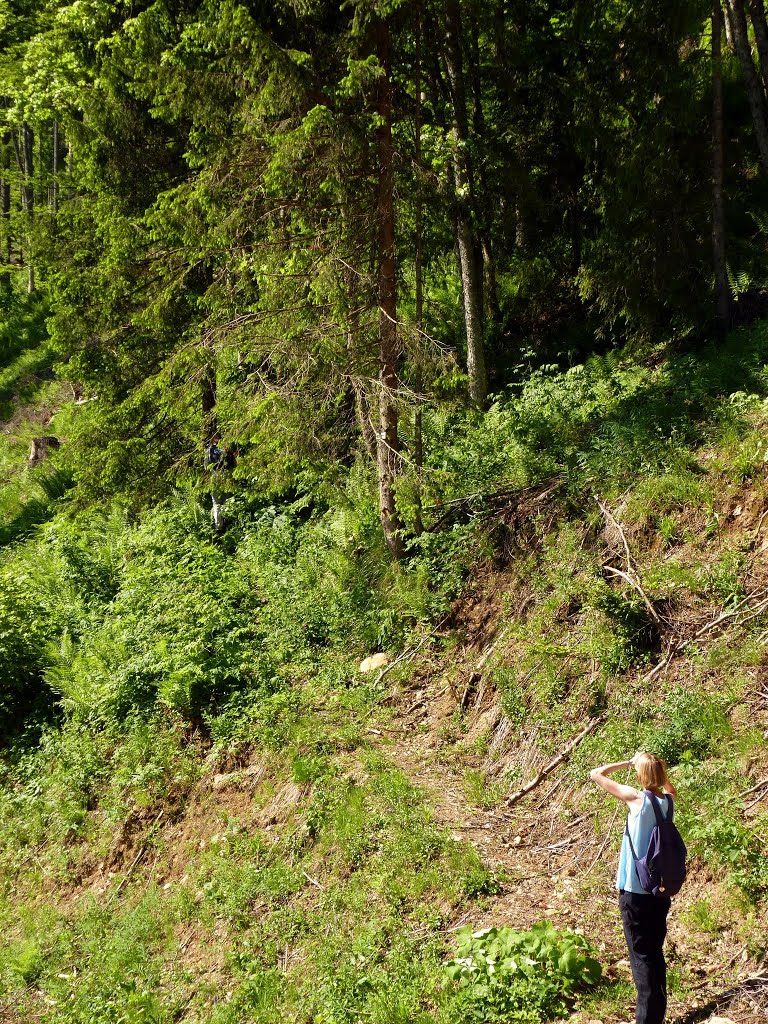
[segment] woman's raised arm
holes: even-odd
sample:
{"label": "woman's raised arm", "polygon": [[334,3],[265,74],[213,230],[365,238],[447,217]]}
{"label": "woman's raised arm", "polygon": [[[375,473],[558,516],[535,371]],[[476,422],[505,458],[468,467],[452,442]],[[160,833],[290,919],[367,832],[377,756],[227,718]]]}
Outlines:
{"label": "woman's raised arm", "polygon": [[608,776],[613,772],[633,766],[633,760],[628,760],[604,765],[594,769],[590,773],[590,779],[611,795],[627,803],[637,800],[641,795],[634,787],[622,784]]}

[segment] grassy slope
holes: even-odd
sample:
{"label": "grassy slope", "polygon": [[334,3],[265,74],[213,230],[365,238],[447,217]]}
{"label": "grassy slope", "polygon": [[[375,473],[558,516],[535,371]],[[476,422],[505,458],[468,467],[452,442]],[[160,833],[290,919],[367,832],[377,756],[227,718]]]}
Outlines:
{"label": "grassy slope", "polygon": [[[351,650],[318,672],[304,669],[290,694],[278,692],[203,742],[170,713],[125,732],[89,729],[83,722],[46,731],[42,747],[4,769],[1,918],[6,939],[0,963],[3,1013],[8,1021],[309,1021],[394,1023],[451,1019],[441,962],[453,947],[453,930],[462,923],[528,926],[541,918],[582,929],[599,948],[608,980],[575,1012],[612,1023],[630,1018],[631,994],[610,882],[622,825],[612,805],[583,784],[589,766],[650,745],[670,759],[681,796],[681,822],[693,855],[693,876],[675,905],[669,945],[673,1012],[694,1008],[765,964],[768,815],[763,790],[737,797],[768,776],[765,609],[766,411],[753,377],[754,398],[718,396],[685,415],[697,430],[668,431],[655,447],[642,392],[604,418],[615,426],[598,434],[573,474],[580,482],[528,503],[498,502],[480,533],[498,552],[494,560],[479,559],[451,616],[429,637],[425,626],[381,685],[355,674]],[[502,797],[534,775],[589,719],[604,712],[606,719],[547,780],[508,810]],[[657,406],[674,405],[687,390],[681,382],[656,396]],[[623,534],[590,496],[590,485],[622,527]],[[649,684],[642,680],[669,652],[672,656]],[[602,567],[631,570],[634,586]],[[726,1012],[742,1020],[738,998]]]}

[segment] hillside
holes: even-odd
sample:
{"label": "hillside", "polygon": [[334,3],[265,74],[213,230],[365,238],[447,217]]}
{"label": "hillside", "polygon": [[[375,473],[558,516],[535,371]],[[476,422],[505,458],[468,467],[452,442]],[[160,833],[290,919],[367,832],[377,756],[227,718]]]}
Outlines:
{"label": "hillside", "polygon": [[[501,0],[0,0],[0,979],[0,1024],[628,1024],[635,998],[613,885],[623,810],[588,779],[593,769],[648,748],[667,761],[681,798],[676,815],[690,851],[690,877],[674,905],[668,944],[670,1024],[768,1024],[768,13],[765,1]],[[659,920],[640,925],[657,1005],[664,1001]],[[640,846],[652,806],[597,775],[632,806]],[[654,916],[660,905],[635,894],[622,901]]]}
{"label": "hillside", "polygon": [[[68,1024],[296,1022],[400,1024],[473,1020],[538,1022],[563,1013],[576,1023],[629,1021],[634,997],[611,883],[623,821],[617,807],[586,782],[590,767],[647,746],[667,758],[680,793],[679,820],[691,854],[691,876],[674,905],[668,944],[671,1019],[689,1024],[718,1013],[740,1024],[767,1020],[768,774],[768,474],[765,323],[701,354],[642,362],[617,354],[562,373],[550,371],[479,420],[471,413],[435,446],[434,464],[459,466],[417,554],[401,568],[390,563],[378,534],[374,488],[360,469],[325,503],[243,501],[224,538],[216,535],[197,496],[188,492],[138,514],[116,503],[81,510],[66,496],[39,498],[39,478],[67,471],[66,445],[41,467],[22,471],[27,436],[50,418],[51,381],[29,378],[5,424],[3,466],[18,499],[7,506],[2,574],[6,744],[3,750],[1,835],[3,949],[0,970],[2,1021]],[[530,929],[543,920],[585,936],[602,968],[602,980],[571,995],[546,993],[536,978],[518,977],[513,1003],[451,982],[444,962],[455,955],[462,927]],[[571,754],[510,805],[514,795],[584,732]],[[76,423],[79,407],[58,390],[57,422]],[[390,659],[383,669],[361,674],[360,660],[378,649]],[[33,501],[38,525],[17,527]]]}

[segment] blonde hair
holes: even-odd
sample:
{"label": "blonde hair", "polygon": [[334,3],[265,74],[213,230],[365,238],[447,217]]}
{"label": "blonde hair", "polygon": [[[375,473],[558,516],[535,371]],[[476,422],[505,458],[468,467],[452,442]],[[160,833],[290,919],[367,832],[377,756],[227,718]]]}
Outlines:
{"label": "blonde hair", "polygon": [[653,754],[642,752],[635,758],[634,765],[640,782],[644,788],[660,789],[668,783],[667,767],[665,761]]}

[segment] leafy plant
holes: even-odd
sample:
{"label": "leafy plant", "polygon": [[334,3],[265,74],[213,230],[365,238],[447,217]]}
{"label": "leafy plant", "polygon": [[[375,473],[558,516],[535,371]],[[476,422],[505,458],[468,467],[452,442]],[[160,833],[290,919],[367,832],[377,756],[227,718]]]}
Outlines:
{"label": "leafy plant", "polygon": [[569,999],[581,988],[596,985],[602,974],[601,964],[593,957],[593,949],[582,935],[572,932],[559,932],[548,922],[541,922],[525,933],[506,927],[485,929],[475,932],[468,926],[457,933],[456,956],[445,964],[447,974],[456,987],[453,1005],[453,1019],[489,1022],[515,1021],[533,1024],[568,1013]]}

